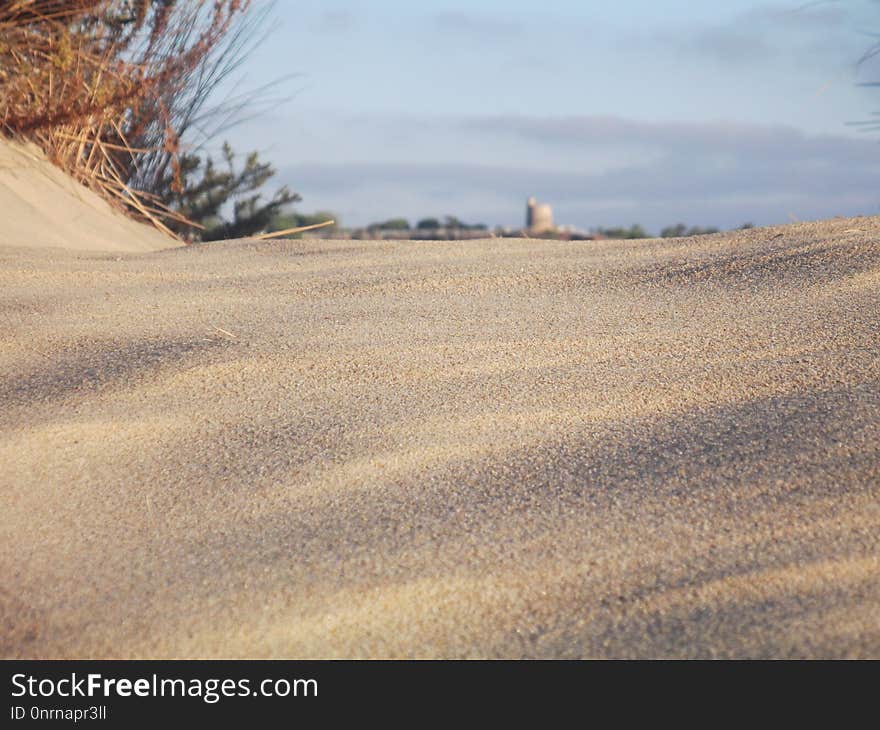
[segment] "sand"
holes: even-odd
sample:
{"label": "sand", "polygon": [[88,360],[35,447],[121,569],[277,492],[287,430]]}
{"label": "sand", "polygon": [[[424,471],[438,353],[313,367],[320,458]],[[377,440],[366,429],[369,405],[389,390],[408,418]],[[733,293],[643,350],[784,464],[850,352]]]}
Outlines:
{"label": "sand", "polygon": [[61,248],[82,251],[146,252],[180,246],[178,242],[153,227],[135,222],[114,209],[102,198],[78,183],[48,161],[36,146],[13,143],[0,138],[0,245],[33,248]]}
{"label": "sand", "polygon": [[136,255],[0,248],[0,654],[10,657],[880,657],[880,219],[861,217],[688,239],[574,243],[516,240],[466,242],[228,242]]}

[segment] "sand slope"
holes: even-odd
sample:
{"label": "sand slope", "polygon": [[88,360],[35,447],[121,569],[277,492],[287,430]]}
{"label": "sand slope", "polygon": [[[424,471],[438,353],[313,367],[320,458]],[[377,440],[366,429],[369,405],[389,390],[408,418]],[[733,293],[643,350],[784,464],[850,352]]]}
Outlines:
{"label": "sand slope", "polygon": [[668,241],[564,243],[501,240],[471,243],[229,242],[132,257],[0,249],[0,575],[0,652],[6,657],[388,657],[880,657],[880,218],[864,218]]}
{"label": "sand slope", "polygon": [[112,208],[105,200],[76,182],[45,159],[44,155],[33,145],[23,146],[0,139],[0,246],[39,248],[56,247],[82,251],[147,252],[181,245],[152,227],[131,220]]}

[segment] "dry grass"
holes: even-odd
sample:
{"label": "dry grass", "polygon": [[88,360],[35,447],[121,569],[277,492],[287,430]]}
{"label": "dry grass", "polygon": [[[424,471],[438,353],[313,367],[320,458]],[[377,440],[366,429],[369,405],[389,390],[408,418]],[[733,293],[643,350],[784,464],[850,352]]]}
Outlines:
{"label": "dry grass", "polygon": [[155,194],[133,189],[129,182],[145,163],[175,169],[179,144],[172,107],[175,96],[198,79],[203,65],[237,18],[248,9],[249,0],[196,0],[167,2],[112,0],[0,0],[0,128],[6,135],[36,143],[55,164],[129,214],[149,222],[167,234],[177,237],[162,220],[186,220],[163,204]]}

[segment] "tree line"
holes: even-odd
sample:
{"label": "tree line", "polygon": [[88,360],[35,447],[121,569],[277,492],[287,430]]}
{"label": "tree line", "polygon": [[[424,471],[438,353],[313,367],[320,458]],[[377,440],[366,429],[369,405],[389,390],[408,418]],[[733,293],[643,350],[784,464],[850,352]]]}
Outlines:
{"label": "tree line", "polygon": [[[595,229],[595,233],[604,238],[613,239],[639,239],[656,237],[644,229],[641,224],[634,224],[629,227],[622,227],[600,228]],[[682,222],[662,228],[659,237],[664,238],[674,238],[707,235],[720,232],[720,228],[712,227],[688,226]],[[739,229],[745,229],[753,227],[752,223],[744,223]]]}

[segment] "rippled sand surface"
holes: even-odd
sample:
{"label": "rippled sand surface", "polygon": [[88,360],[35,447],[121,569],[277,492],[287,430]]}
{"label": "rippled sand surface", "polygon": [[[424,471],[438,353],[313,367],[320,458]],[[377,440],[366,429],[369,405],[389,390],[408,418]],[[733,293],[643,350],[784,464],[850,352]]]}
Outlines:
{"label": "rippled sand surface", "polygon": [[16,657],[880,657],[880,218],[859,218],[675,240],[579,243],[506,240],[461,243],[361,242],[230,242],[138,255],[111,255],[0,247],[0,652]]}

